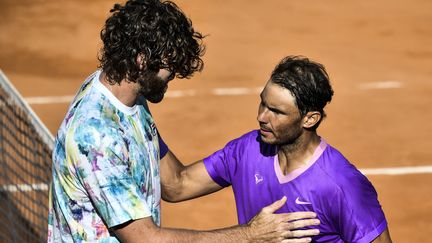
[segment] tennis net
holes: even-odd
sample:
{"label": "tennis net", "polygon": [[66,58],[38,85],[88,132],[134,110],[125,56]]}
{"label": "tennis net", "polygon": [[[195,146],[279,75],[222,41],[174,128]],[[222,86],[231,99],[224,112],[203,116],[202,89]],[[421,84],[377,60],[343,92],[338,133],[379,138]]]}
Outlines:
{"label": "tennis net", "polygon": [[0,69],[0,194],[0,242],[46,242],[49,182],[51,175],[51,153],[53,148],[54,140],[51,134],[13,86]]}

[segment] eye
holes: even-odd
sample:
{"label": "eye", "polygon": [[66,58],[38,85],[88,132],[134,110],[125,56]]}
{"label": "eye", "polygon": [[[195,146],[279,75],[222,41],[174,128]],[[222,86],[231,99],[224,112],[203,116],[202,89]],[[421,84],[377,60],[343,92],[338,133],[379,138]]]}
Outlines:
{"label": "eye", "polygon": [[270,111],[275,114],[278,115],[286,115],[286,113],[276,108],[272,107],[268,107],[269,111]]}
{"label": "eye", "polygon": [[278,110],[273,108],[269,108],[269,110],[276,114],[280,114],[281,112]]}

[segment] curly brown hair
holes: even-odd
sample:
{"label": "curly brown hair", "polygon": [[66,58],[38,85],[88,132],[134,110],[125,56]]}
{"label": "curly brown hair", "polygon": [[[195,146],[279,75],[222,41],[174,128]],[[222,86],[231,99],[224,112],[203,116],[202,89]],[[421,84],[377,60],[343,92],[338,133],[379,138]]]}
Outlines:
{"label": "curly brown hair", "polygon": [[134,83],[139,78],[143,71],[137,62],[138,55],[143,55],[145,66],[144,71],[149,71],[156,72],[161,69],[168,69],[176,74],[177,78],[189,78],[197,71],[201,71],[204,65],[201,58],[205,51],[205,47],[202,43],[203,35],[193,29],[191,20],[182,12],[176,4],[170,1],[148,0],[130,0],[123,5],[117,4],[109,11],[113,14],[106,21],[100,35],[103,42],[103,47],[98,58],[100,62],[99,67],[105,72],[110,83],[119,83],[125,79]]}

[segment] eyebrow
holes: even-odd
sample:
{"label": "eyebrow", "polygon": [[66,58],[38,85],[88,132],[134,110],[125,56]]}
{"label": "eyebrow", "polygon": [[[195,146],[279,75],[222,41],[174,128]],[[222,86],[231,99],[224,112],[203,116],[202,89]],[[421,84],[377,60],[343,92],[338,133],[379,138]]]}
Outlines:
{"label": "eyebrow", "polygon": [[284,115],[288,114],[288,113],[275,107],[271,106],[270,106],[264,101],[262,96],[264,95],[261,93],[260,92],[261,103],[262,103],[270,110],[274,112],[276,112],[282,114],[286,114]]}

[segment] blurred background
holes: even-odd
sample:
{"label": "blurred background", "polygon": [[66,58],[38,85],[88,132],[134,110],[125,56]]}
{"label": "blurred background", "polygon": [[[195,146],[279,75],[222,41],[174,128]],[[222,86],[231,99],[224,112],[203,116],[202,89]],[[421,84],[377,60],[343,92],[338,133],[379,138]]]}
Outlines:
{"label": "blurred background", "polygon": [[[432,154],[432,115],[431,111],[432,97],[432,2],[427,0],[340,1],[242,0],[211,1],[207,0],[175,0],[192,21],[196,30],[206,35],[205,69],[191,79],[171,82],[166,98],[159,104],[150,106],[161,134],[169,146],[184,163],[196,161],[223,147],[225,143],[257,127],[256,117],[260,90],[268,79],[273,68],[285,55],[303,55],[324,64],[330,76],[335,93],[333,101],[327,108],[327,117],[320,127],[319,134],[340,151],[357,167],[364,170],[385,168],[379,171],[373,170],[366,174],[375,186],[387,217],[393,242],[427,242],[432,231],[432,188],[431,160]],[[97,54],[101,45],[99,33],[115,0],[74,1],[56,0],[0,0],[0,67],[51,132],[55,135],[66,112],[71,98],[85,78],[97,68]],[[175,204],[163,203],[162,226],[200,229],[211,229],[236,224],[236,212],[231,189],[227,188],[212,195],[186,202]]]}

